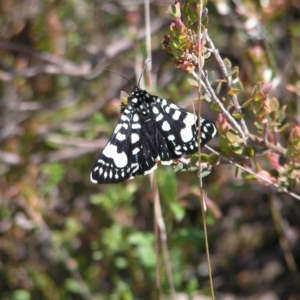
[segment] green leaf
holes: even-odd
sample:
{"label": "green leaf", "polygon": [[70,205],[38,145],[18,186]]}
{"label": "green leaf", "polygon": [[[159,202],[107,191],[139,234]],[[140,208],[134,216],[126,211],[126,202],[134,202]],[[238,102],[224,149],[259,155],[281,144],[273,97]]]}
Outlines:
{"label": "green leaf", "polygon": [[265,100],[266,99],[266,95],[262,92],[260,91],[256,93],[253,97],[254,102],[260,102]]}
{"label": "green leaf", "polygon": [[116,268],[121,269],[126,269],[128,266],[128,262],[126,258],[124,257],[116,257],[114,261],[114,263],[116,267]]}
{"label": "green leaf", "polygon": [[179,205],[178,203],[173,202],[171,203],[170,204],[170,208],[173,213],[174,217],[175,217],[176,221],[182,221],[185,215],[185,209],[181,206],[183,205]]}
{"label": "green leaf", "polygon": [[177,3],[170,5],[168,11],[171,17],[175,19],[180,18],[181,16],[181,11],[180,4],[178,1]]}
{"label": "green leaf", "polygon": [[198,153],[196,153],[192,155],[190,159],[191,159],[191,165],[193,165],[197,164],[197,163],[199,159]]}
{"label": "green leaf", "polygon": [[213,153],[209,155],[208,160],[209,163],[214,166],[215,165],[219,163],[219,159],[220,159],[219,155],[218,155],[214,153]]}
{"label": "green leaf", "polygon": [[253,157],[255,156],[255,152],[253,148],[248,146],[247,145],[244,149],[244,155],[248,157]]}
{"label": "green leaf", "polygon": [[236,88],[233,88],[229,90],[228,93],[230,95],[235,95],[239,93],[240,91],[240,90]]}
{"label": "green leaf", "polygon": [[78,281],[71,278],[70,278],[66,279],[66,280],[64,284],[67,290],[73,293],[78,294],[81,292],[81,285],[79,281],[78,283]]}
{"label": "green leaf", "polygon": [[202,230],[195,228],[188,228],[190,229],[184,228],[182,228],[173,234],[172,239],[177,243],[175,244],[180,244],[185,245],[189,243],[199,245],[204,245],[204,235]]}
{"label": "green leaf", "polygon": [[211,169],[206,169],[202,168],[202,171],[200,175],[202,179],[203,178],[204,178],[211,174],[212,169],[210,168]]}
{"label": "green leaf", "polygon": [[244,114],[238,113],[233,113],[232,116],[236,119],[242,119],[244,116]]}
{"label": "green leaf", "polygon": [[19,289],[14,291],[13,291],[12,295],[12,299],[15,300],[30,300],[31,298],[29,291],[23,289]]}
{"label": "green leaf", "polygon": [[211,109],[216,112],[221,112],[221,111],[218,105],[214,102],[210,105],[210,107]]}
{"label": "green leaf", "polygon": [[264,128],[262,124],[257,122],[256,120],[254,123],[254,124],[257,129],[262,130],[264,129],[262,128]]}
{"label": "green leaf", "polygon": [[252,98],[248,100],[247,100],[242,104],[241,108],[245,108],[249,106],[249,105],[253,100],[253,98]]}
{"label": "green leaf", "polygon": [[240,140],[240,137],[237,135],[229,131],[226,133],[226,135],[227,139],[232,143],[234,143]]}
{"label": "green leaf", "polygon": [[93,121],[98,124],[104,126],[106,126],[107,122],[106,118],[104,116],[101,112],[98,112],[94,114],[93,117]]}
{"label": "green leaf", "polygon": [[144,266],[149,268],[153,268],[155,266],[156,262],[155,253],[152,245],[151,247],[148,246],[140,246],[142,247],[138,247],[137,250],[138,257],[141,261]]}
{"label": "green leaf", "polygon": [[184,167],[182,163],[180,162],[178,163],[174,166],[173,167],[174,172],[176,173],[182,171],[183,167]]}
{"label": "green leaf", "polygon": [[42,187],[43,192],[46,194],[50,193],[65,177],[66,169],[65,171],[65,166],[63,163],[55,162],[57,163],[51,162],[53,163],[48,163],[41,166],[41,173],[47,177],[47,179]]}
{"label": "green leaf", "polygon": [[188,78],[187,81],[192,87],[198,87],[198,82],[194,79],[192,78]]}
{"label": "green leaf", "polygon": [[269,106],[272,111],[278,111],[280,109],[280,105],[278,100],[276,98],[272,98],[269,103]]}
{"label": "green leaf", "polygon": [[232,66],[232,65],[231,61],[227,58],[226,57],[223,61],[228,72],[231,72]]}
{"label": "green leaf", "polygon": [[208,160],[209,156],[207,154],[203,153],[201,153],[201,162],[208,162]]}
{"label": "green leaf", "polygon": [[134,232],[128,236],[128,242],[133,245],[141,245],[150,246],[152,245],[154,241],[154,237],[152,233],[148,233]]}

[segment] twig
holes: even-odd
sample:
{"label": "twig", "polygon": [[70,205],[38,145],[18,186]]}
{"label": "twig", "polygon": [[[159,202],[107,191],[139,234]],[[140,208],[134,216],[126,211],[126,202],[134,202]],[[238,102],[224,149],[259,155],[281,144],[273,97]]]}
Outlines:
{"label": "twig", "polygon": [[[210,291],[212,299],[213,300],[215,299],[214,294],[214,289],[212,275],[212,271],[211,267],[209,246],[206,219],[206,195],[203,189],[203,185],[201,173],[202,173],[201,154],[201,147],[199,146],[198,148],[199,166],[198,170],[200,171],[198,175],[199,179],[199,191],[200,195],[199,196],[201,211],[203,228],[205,241],[206,256],[210,287]],[[202,33],[201,33],[203,6],[203,1],[199,0],[200,9],[198,12],[199,16],[197,32],[198,34],[198,55],[197,59],[198,71],[198,129],[199,127],[198,134],[198,144],[200,146],[201,134],[201,125],[200,127],[201,121],[201,100],[200,102],[202,92],[201,75],[203,72],[201,44],[200,43]]]}
{"label": "twig", "polygon": [[[224,79],[225,79],[227,84],[227,88],[230,89],[232,88],[232,79],[231,75],[229,75],[223,60],[222,59],[219,54],[219,52],[215,47],[213,41],[211,40],[207,30],[206,31],[206,35],[205,33],[206,40],[210,48],[209,49],[213,56],[216,60],[219,66]],[[234,105],[238,113],[242,114],[241,108],[238,100],[236,95],[234,93],[231,97]],[[243,118],[240,120],[242,128],[246,135],[249,133],[247,126]]]}
{"label": "twig", "polygon": [[[159,195],[156,181],[155,172],[154,172],[150,174],[151,188],[152,186],[152,188],[154,200],[154,208],[155,220],[157,224],[162,247],[167,276],[169,282],[172,299],[175,300],[176,298],[176,294],[173,276],[172,273],[171,262],[167,244],[167,236],[165,223],[162,215]],[[159,264],[158,257],[157,255],[157,264]]]}
{"label": "twig", "polygon": [[[229,124],[235,129],[236,129],[240,136],[243,138],[244,142],[246,142],[247,138],[244,132],[240,126],[236,121],[225,108],[220,99],[218,98],[210,84],[207,77],[207,75],[202,69],[201,76],[201,85],[203,89],[208,95],[218,106],[224,115]],[[198,74],[194,71],[193,73],[192,71],[192,76],[199,82],[199,78]]]}
{"label": "twig", "polygon": [[[38,58],[43,61],[48,63],[48,64],[36,67],[28,68],[24,70],[12,70],[8,71],[0,70],[0,81],[10,81],[17,77],[30,78],[43,73],[45,74],[56,75],[56,74],[77,77],[83,77],[88,80],[93,79],[99,75],[103,70],[103,63],[111,59],[115,59],[119,54],[132,48],[132,41],[125,38],[106,47],[104,51],[99,50],[98,54],[94,55],[97,59],[97,65],[93,70],[92,68],[93,62],[87,60],[79,65],[73,62],[54,55],[50,53],[36,51],[22,44],[0,41],[0,49],[4,49],[9,51],[26,54]],[[157,31],[168,22],[157,19],[153,19],[151,22],[151,34]],[[139,30],[137,37],[138,40],[144,39],[146,35],[146,30],[143,28]]]}
{"label": "twig", "polygon": [[218,152],[207,145],[204,146],[212,152],[212,153],[216,154],[226,161],[247,173],[252,175],[256,177],[258,179],[267,183],[272,186],[273,186],[277,189],[281,189],[281,191],[288,194],[294,198],[298,200],[300,200],[300,195],[298,195],[290,191],[289,191],[285,188],[280,187],[279,184],[275,183],[268,179],[255,173],[255,172],[247,168],[246,168],[230,159],[227,158],[223,156]]}
{"label": "twig", "polygon": [[155,255],[156,259],[155,272],[156,276],[155,277],[155,281],[156,299],[159,300],[160,298],[160,269],[159,252],[160,254],[159,247],[160,243],[159,242],[159,237],[160,233],[158,223],[159,225],[158,218],[158,211],[160,206],[160,202],[157,185],[155,174],[155,172],[154,172],[150,174],[150,181],[151,185],[153,202],[154,212],[153,217],[154,215],[154,222],[155,246]]}
{"label": "twig", "polygon": [[261,144],[265,145],[268,149],[285,157],[287,150],[284,148],[278,145],[271,143],[266,140],[255,135],[250,133],[248,133],[248,135],[249,139],[255,143],[260,144]]}
{"label": "twig", "polygon": [[[150,180],[153,193],[154,207],[154,212],[156,225],[158,229],[155,226],[155,233],[159,235],[161,242],[162,249],[167,276],[170,288],[171,296],[173,300],[176,300],[176,293],[171,264],[167,241],[167,235],[165,225],[162,214],[160,201],[155,172],[150,174]],[[153,25],[150,21],[150,13],[149,0],[145,0],[145,15],[146,43],[146,57],[147,69],[150,75],[152,68],[152,62],[148,63],[151,58],[151,29]],[[156,241],[156,270],[156,283],[157,299],[160,300],[160,293],[159,260],[159,254],[158,241]],[[150,77],[150,84],[152,83],[151,76]]]}

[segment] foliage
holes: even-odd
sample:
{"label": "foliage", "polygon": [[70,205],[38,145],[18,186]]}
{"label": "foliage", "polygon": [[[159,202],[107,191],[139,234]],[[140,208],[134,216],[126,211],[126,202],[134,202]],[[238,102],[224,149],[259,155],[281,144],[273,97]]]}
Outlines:
{"label": "foliage", "polygon": [[[65,1],[7,0],[0,3],[0,120],[1,124],[0,141],[0,299],[154,299],[156,257],[154,249],[153,216],[153,197],[148,177],[140,177],[119,185],[93,186],[89,180],[90,169],[115,125],[120,111],[120,90],[130,91],[132,87],[119,76],[109,73],[101,74],[105,68],[119,72],[134,81],[134,69],[142,69],[141,57],[145,57],[143,6],[132,3],[126,5],[121,1]],[[219,137],[211,143],[218,154],[203,150],[201,160],[204,170],[202,176],[211,174],[204,179],[211,254],[216,293],[221,298],[226,296],[261,299],[271,295],[275,299],[291,299],[298,295],[299,235],[300,202],[292,197],[299,195],[299,160],[300,154],[298,117],[299,79],[299,7],[297,3],[240,1],[231,3],[210,0],[201,8],[196,0],[176,2],[168,8],[156,0],[151,2],[152,62],[157,82],[154,92],[192,111],[191,99],[197,98],[198,82],[202,79],[202,114],[209,119],[217,119]],[[158,166],[157,181],[162,201],[162,213],[166,226],[172,271],[177,292],[194,297],[206,294],[208,289],[205,259],[204,238],[199,210],[199,194],[197,173],[199,154],[179,161],[174,170],[170,167]],[[169,284],[164,256],[158,258],[162,294],[169,295]],[[202,9],[201,39],[198,38],[198,11]],[[203,72],[199,79],[198,54]],[[174,72],[173,63],[181,71]]]}

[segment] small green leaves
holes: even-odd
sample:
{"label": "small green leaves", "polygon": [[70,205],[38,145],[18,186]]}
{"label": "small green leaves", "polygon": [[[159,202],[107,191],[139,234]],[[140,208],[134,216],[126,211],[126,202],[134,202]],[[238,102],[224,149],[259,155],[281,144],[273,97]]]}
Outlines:
{"label": "small green leaves", "polygon": [[236,113],[232,113],[232,116],[236,119],[242,119],[244,116],[244,114]]}
{"label": "small green leaves", "polygon": [[249,157],[253,157],[255,156],[255,152],[253,148],[248,146],[245,146],[243,154],[245,155],[243,156]]}
{"label": "small green leaves", "polygon": [[219,155],[213,153],[209,155],[208,158],[208,163],[213,166],[217,165],[218,164],[220,159]]}
{"label": "small green leaves", "polygon": [[240,143],[244,141],[235,133],[228,131],[230,132],[227,132],[226,136],[228,140],[232,143]]}
{"label": "small green leaves", "polygon": [[183,163],[179,162],[173,167],[174,172],[176,173],[182,171],[184,167]]}
{"label": "small green leaves", "polygon": [[180,4],[178,1],[175,1],[175,3],[171,5],[170,6],[168,10],[168,12],[173,19],[176,19],[181,17],[181,13]]}
{"label": "small green leaves", "polygon": [[[210,56],[209,52],[204,50],[203,42],[198,39],[197,30],[197,25],[194,29],[192,26],[198,22],[199,18],[200,6],[197,0],[186,0],[181,14],[181,10],[180,2],[177,1],[169,7],[168,12],[174,21],[170,26],[169,36],[168,34],[163,38],[162,43],[163,48],[168,55],[173,55],[175,58],[175,65],[177,68],[181,68],[189,72],[193,72],[195,64],[192,57],[198,57],[200,53],[203,58],[203,62]],[[207,23],[207,10],[202,10],[202,18],[201,31],[204,32],[205,28],[203,25]],[[186,16],[184,20],[180,17],[182,15]],[[204,9],[206,4],[204,0],[203,7]]]}
{"label": "small green leaves", "polygon": [[288,144],[287,153],[286,155],[289,160],[291,160],[294,165],[300,165],[300,127],[298,126],[294,126],[296,127],[293,127],[290,134]]}
{"label": "small green leaves", "polygon": [[271,111],[275,111],[279,110],[280,106],[279,102],[276,98],[272,98],[269,103],[269,106]]}

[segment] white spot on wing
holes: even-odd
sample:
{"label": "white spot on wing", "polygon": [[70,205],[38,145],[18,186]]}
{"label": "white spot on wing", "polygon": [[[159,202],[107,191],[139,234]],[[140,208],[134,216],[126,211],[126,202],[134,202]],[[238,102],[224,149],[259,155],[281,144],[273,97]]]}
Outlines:
{"label": "white spot on wing", "polygon": [[140,139],[138,134],[134,133],[132,133],[131,136],[131,143],[133,144],[139,141],[139,139]]}
{"label": "white spot on wing", "polygon": [[168,122],[166,121],[164,121],[162,125],[163,132],[164,131],[169,131],[171,128]]}
{"label": "white spot on wing", "polygon": [[140,129],[141,127],[142,126],[138,123],[134,124],[132,124],[132,129]]}
{"label": "white spot on wing", "polygon": [[119,131],[116,136],[116,140],[117,139],[120,141],[122,141],[126,139],[126,135],[125,134],[121,134]]}
{"label": "white spot on wing", "polygon": [[179,118],[181,114],[182,113],[178,110],[176,110],[173,115],[172,118],[175,120],[179,120]]}
{"label": "white spot on wing", "polygon": [[123,114],[121,117],[121,120],[124,121],[129,121],[129,118]]}
{"label": "white spot on wing", "polygon": [[168,136],[168,140],[172,141],[175,140],[175,136],[171,134],[171,135]]}
{"label": "white spot on wing", "polygon": [[91,182],[97,184],[98,182],[98,181],[93,179],[93,172],[90,173],[90,178]]}
{"label": "white spot on wing", "polygon": [[155,121],[156,119],[156,123],[157,122],[163,119],[163,115],[161,114],[160,114],[156,117]]}
{"label": "white spot on wing", "polygon": [[152,110],[154,114],[158,114],[159,113],[159,109],[158,111],[157,107],[154,106],[152,109]]}
{"label": "white spot on wing", "polygon": [[178,110],[179,107],[176,105],[172,103],[171,102],[170,107],[173,109]]}
{"label": "white spot on wing", "polygon": [[140,150],[137,146],[132,152],[133,155],[136,155]]}
{"label": "white spot on wing", "polygon": [[119,132],[122,127],[122,124],[117,124],[117,127],[116,125],[115,129],[113,133],[115,133]]}
{"label": "white spot on wing", "polygon": [[133,122],[138,122],[139,121],[139,117],[137,113],[135,113],[133,117]]}
{"label": "white spot on wing", "polygon": [[169,160],[167,161],[161,161],[161,164],[164,165],[171,165],[173,162],[173,160]]}
{"label": "white spot on wing", "polygon": [[185,128],[181,129],[180,134],[181,138],[184,143],[186,143],[193,139],[193,136],[192,127],[195,123],[196,121],[196,117],[194,114],[188,113],[186,117],[183,121],[185,125]]}
{"label": "white spot on wing", "polygon": [[[132,168],[131,173],[131,174],[135,173],[139,168],[139,164],[137,163],[133,163],[131,166],[131,170]],[[132,177],[129,178],[132,179]]]}
{"label": "white spot on wing", "polygon": [[162,100],[162,105],[161,103],[162,107],[163,107],[167,105],[167,100],[163,99]]}
{"label": "white spot on wing", "polygon": [[[109,158],[113,159],[114,163],[117,168],[121,168],[125,167],[128,163],[127,154],[126,156],[125,152],[118,153],[117,150],[117,146],[113,145],[109,143],[105,148],[103,151],[103,155]],[[107,173],[105,172],[106,173],[106,177],[105,178],[107,177]],[[104,175],[105,177],[105,174]]]}
{"label": "white spot on wing", "polygon": [[149,170],[145,171],[143,175],[146,175],[152,173],[156,168],[157,170],[157,164],[156,164]]}

